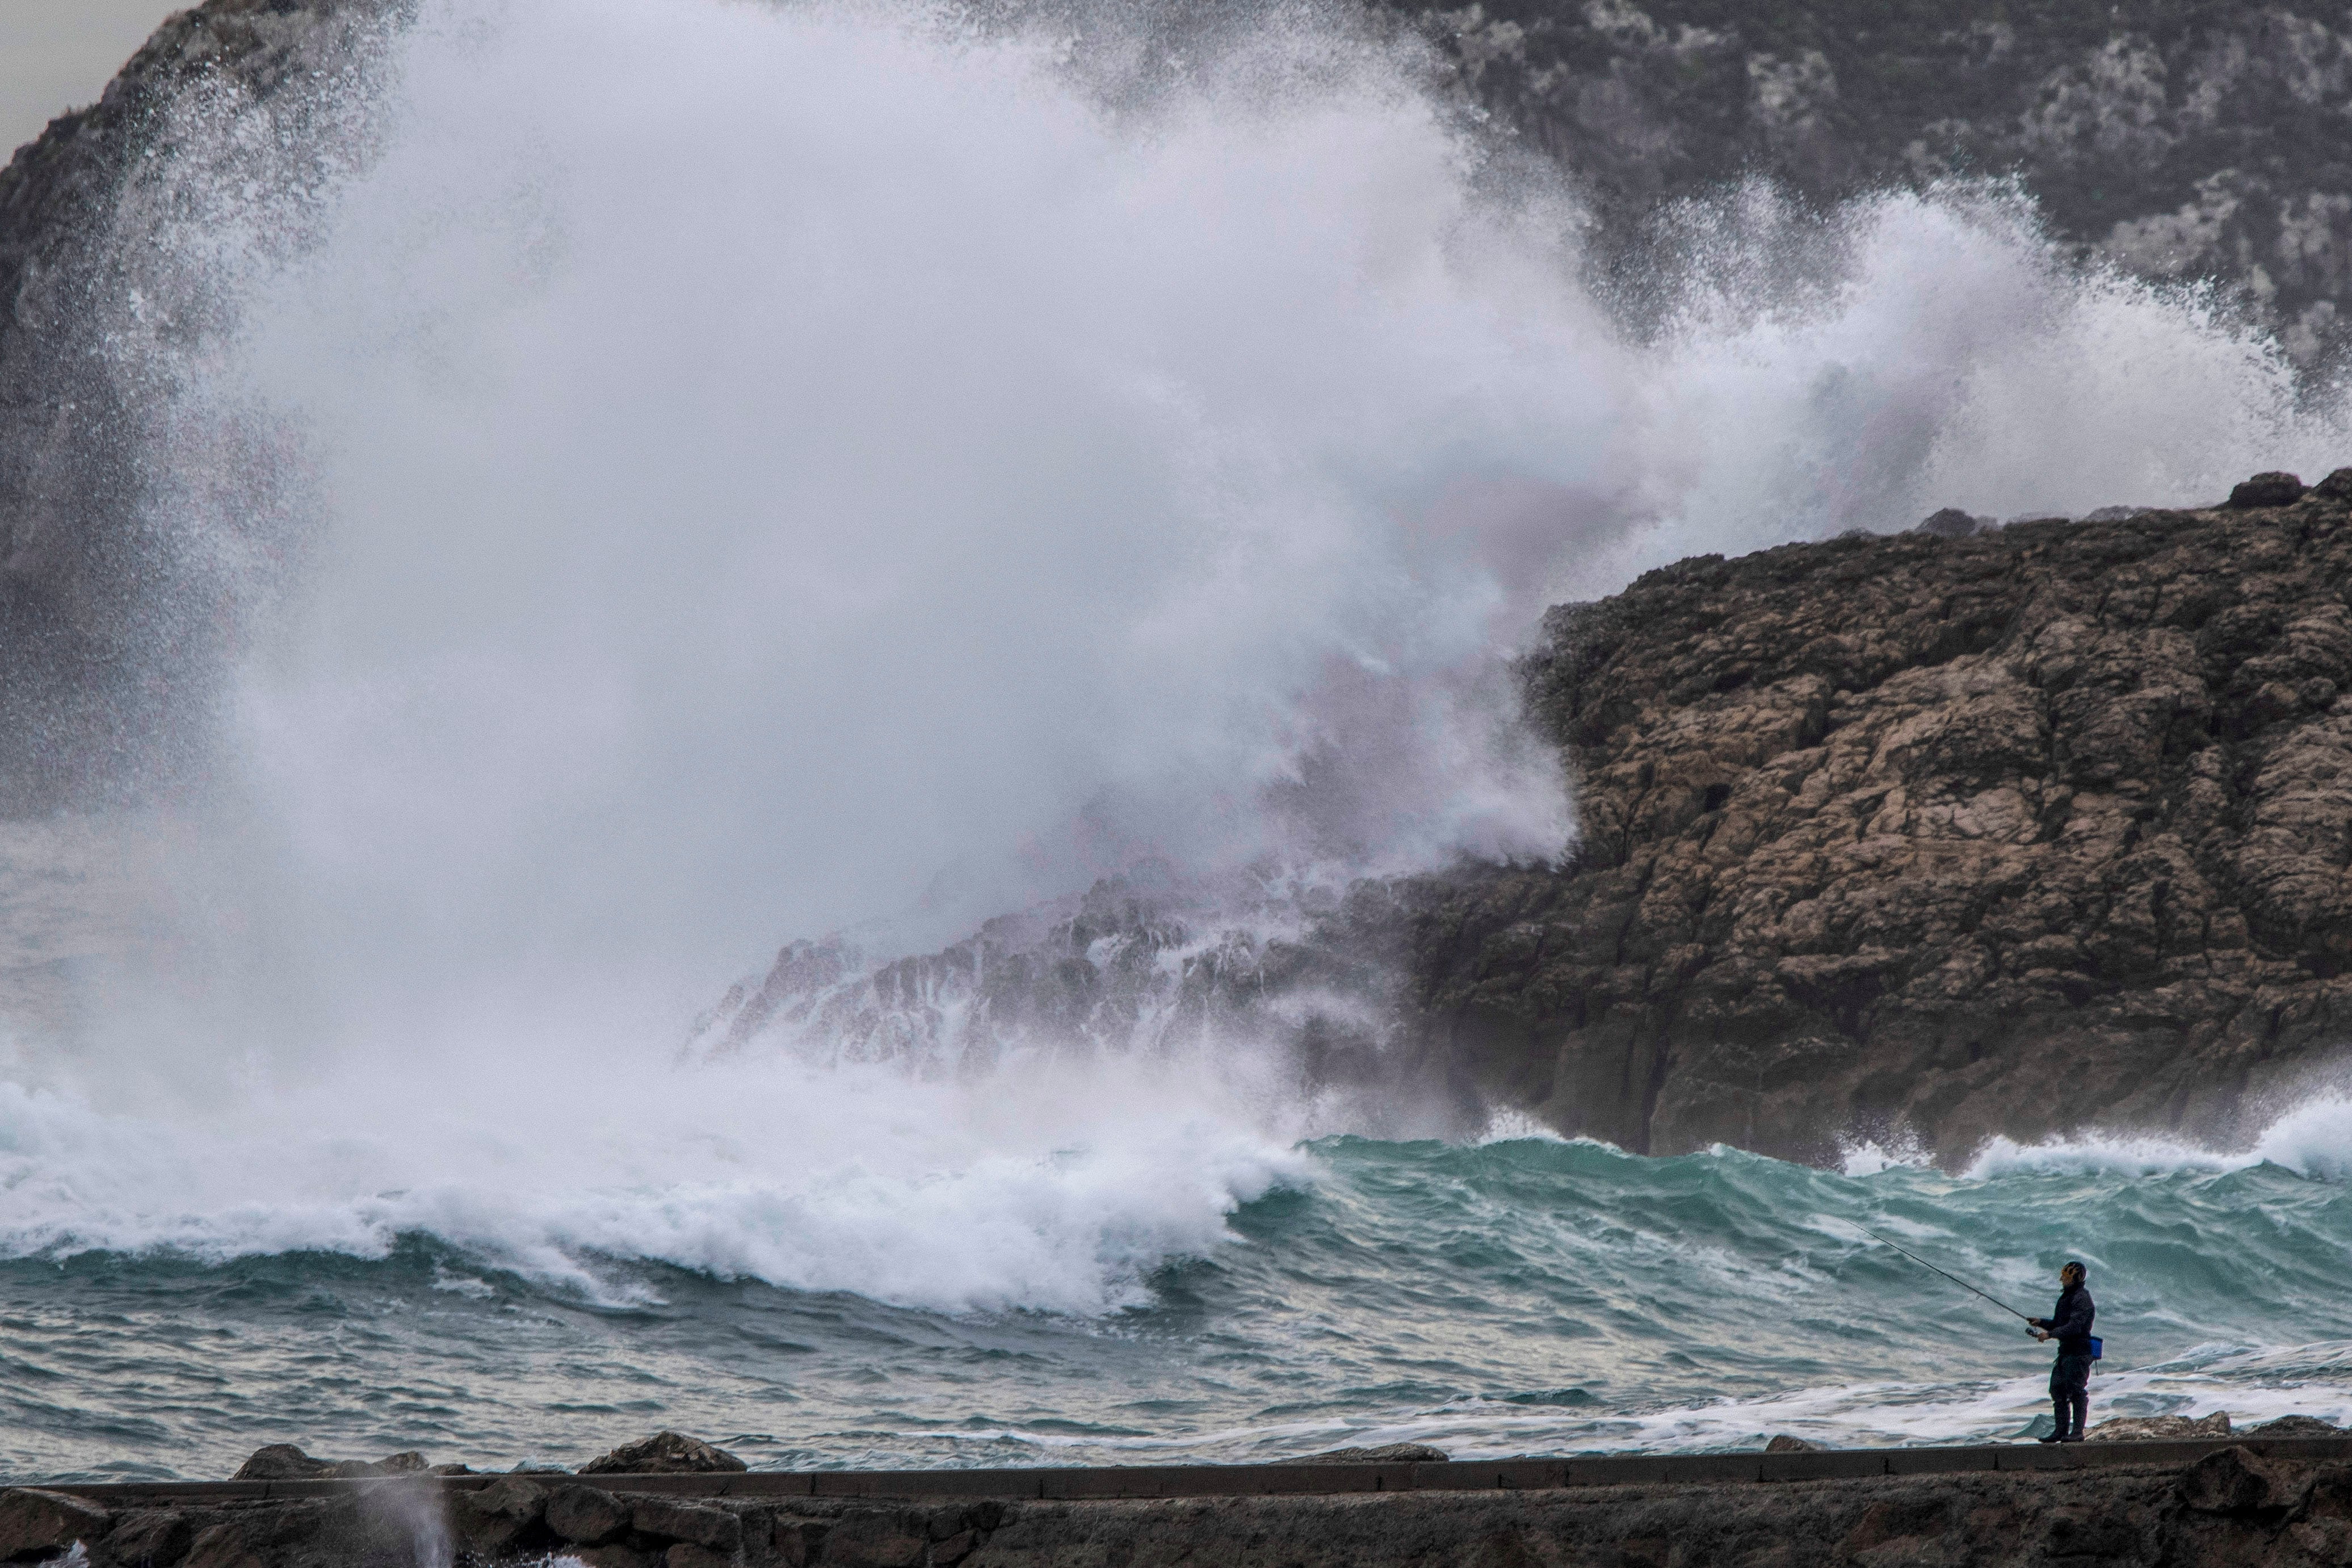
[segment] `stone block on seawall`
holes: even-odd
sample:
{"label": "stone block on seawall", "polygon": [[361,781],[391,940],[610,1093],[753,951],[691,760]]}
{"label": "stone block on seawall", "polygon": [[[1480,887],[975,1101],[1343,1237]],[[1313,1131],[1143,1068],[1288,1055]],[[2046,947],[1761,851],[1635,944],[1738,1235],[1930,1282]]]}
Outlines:
{"label": "stone block on seawall", "polygon": [[548,1501],[544,1521],[556,1535],[570,1542],[598,1545],[619,1535],[629,1526],[630,1511],[627,1506],[600,1489],[573,1482],[558,1488]]}
{"label": "stone block on seawall", "polygon": [[0,1492],[0,1559],[68,1548],[79,1542],[98,1542],[108,1534],[111,1521],[107,1511],[68,1495],[35,1489],[10,1489]]}
{"label": "stone block on seawall", "polygon": [[488,1560],[509,1551],[525,1532],[540,1522],[547,1508],[551,1492],[544,1485],[518,1477],[502,1477],[478,1490],[456,1494],[450,1511],[452,1528],[460,1543],[477,1557]]}
{"label": "stone block on seawall", "polygon": [[194,1525],[185,1511],[177,1508],[137,1511],[123,1518],[92,1553],[94,1561],[130,1564],[175,1564],[187,1555],[194,1536]]}
{"label": "stone block on seawall", "polygon": [[824,1542],[823,1561],[827,1563],[855,1564],[858,1568],[915,1568],[923,1562],[929,1546],[925,1535],[908,1528],[907,1522],[895,1515],[875,1514],[847,1518],[830,1531]]}
{"label": "stone block on seawall", "polygon": [[581,1467],[580,1474],[646,1474],[742,1472],[749,1467],[734,1456],[702,1440],[666,1429],[640,1441],[623,1445]]}
{"label": "stone block on seawall", "polygon": [[645,1535],[670,1542],[686,1542],[730,1553],[740,1551],[744,1537],[741,1519],[722,1509],[664,1499],[648,1499],[636,1501],[630,1519],[635,1529]]}

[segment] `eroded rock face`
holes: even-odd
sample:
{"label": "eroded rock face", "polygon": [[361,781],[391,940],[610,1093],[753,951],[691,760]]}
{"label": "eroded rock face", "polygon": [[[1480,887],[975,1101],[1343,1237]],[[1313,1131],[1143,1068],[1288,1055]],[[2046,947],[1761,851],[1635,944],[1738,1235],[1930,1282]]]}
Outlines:
{"label": "eroded rock face", "polygon": [[[406,0],[214,0],[167,19],[90,107],[62,116],[0,168],[0,810],[13,813],[140,791],[179,770],[227,628],[212,622],[236,585],[204,574],[149,527],[144,504],[155,477],[142,463],[143,371],[122,362],[133,298],[195,317],[205,312],[150,256],[152,233],[174,212],[182,182],[203,177],[183,149],[189,117],[284,111],[264,134],[303,138],[310,116],[341,113],[338,86],[404,13]],[[265,507],[247,507],[248,547],[285,549]],[[259,462],[259,452],[223,456]]]}
{"label": "eroded rock face", "polygon": [[2264,1096],[2326,1066],[2352,1035],[2352,511],[2323,485],[2293,506],[2027,524],[1957,538],[1920,533],[1785,547],[1731,562],[1706,557],[1651,574],[1610,601],[1555,611],[1528,678],[1537,706],[1575,761],[1582,842],[1572,868],[1465,873],[1417,885],[1417,994],[1431,1040],[1495,1098],[1534,1106],[1558,1127],[1658,1154],[1715,1143],[1818,1160],[1853,1134],[1912,1134],[1950,1160],[1998,1133],[2023,1140],[2096,1122],[2229,1136],[2260,1124]]}
{"label": "eroded rock face", "polygon": [[1893,12],[1865,0],[1820,0],[1759,8],[1698,0],[1479,0],[1463,6],[1396,5],[1453,56],[1468,89],[1578,177],[1605,213],[1646,213],[1659,202],[1761,172],[1818,201],[1942,178],[2015,172],[2057,234],[2146,277],[2221,278],[2247,307],[2275,323],[2292,354],[2315,359],[2344,340],[2352,270],[2352,21],[2339,5],[2124,9],[2075,0],[2022,9]]}

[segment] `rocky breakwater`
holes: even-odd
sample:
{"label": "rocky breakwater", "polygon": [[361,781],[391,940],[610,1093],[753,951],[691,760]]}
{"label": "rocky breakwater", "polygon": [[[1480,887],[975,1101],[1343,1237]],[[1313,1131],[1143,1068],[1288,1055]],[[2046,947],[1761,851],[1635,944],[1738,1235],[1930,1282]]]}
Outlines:
{"label": "rocky breakwater", "polygon": [[2352,1015],[2352,468],[2307,490],[2290,476],[2263,476],[2221,507],[1984,528],[1954,513],[1915,533],[1789,546],[1732,561],[1705,556],[1647,575],[1608,601],[1553,610],[1528,672],[1531,704],[1573,759],[1582,838],[1568,868],[1465,872],[1410,889],[1419,1029],[1487,1099],[1528,1105],[1559,1128],[1664,1155],[1717,1142],[1817,1161],[1856,1134],[1914,1136],[1950,1161],[1997,1134],[2025,1140],[2097,1124],[2241,1140],[2346,1058]]}
{"label": "rocky breakwater", "polygon": [[77,1560],[101,1568],[404,1568],[416,1564],[580,1564],[587,1568],[1078,1568],[1078,1564],[1213,1563],[1234,1568],[1398,1568],[1433,1563],[1666,1568],[1670,1564],[1916,1563],[2006,1565],[2152,1563],[2308,1568],[2352,1561],[2352,1468],[2340,1439],[2218,1445],[2109,1445],[2104,1452],[2037,1448],[1864,1451],[1604,1461],[1655,1472],[1581,1483],[1559,1461],[1381,1469],[1360,1466],[1206,1468],[1196,1471],[1007,1471],[894,1477],[886,1473],[747,1476],[718,1471],[312,1480],[313,1496],[223,1498],[197,1487],[0,1490],[0,1558],[20,1562]]}

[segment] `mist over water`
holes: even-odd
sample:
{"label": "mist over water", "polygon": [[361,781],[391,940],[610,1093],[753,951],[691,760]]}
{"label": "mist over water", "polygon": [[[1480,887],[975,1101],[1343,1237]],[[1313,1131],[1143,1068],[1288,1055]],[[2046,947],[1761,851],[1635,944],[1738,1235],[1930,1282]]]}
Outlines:
{"label": "mist over water", "polygon": [[390,1298],[444,1305],[446,1274],[525,1314],[646,1311],[715,1289],[848,1293],[896,1314],[1168,1312],[1187,1260],[1233,1254],[1235,1219],[1329,1179],[1300,1141],[1391,1127],[1308,1092],[1261,1040],[1189,1035],[1144,1055],[1044,1049],[937,1078],[764,1049],[680,1064],[690,1020],[785,939],[839,932],[887,957],[1150,860],[1196,883],[1322,889],[1468,856],[1549,859],[1574,833],[1558,761],[1518,726],[1507,665],[1549,603],[1594,596],[1672,559],[1909,523],[1947,504],[1997,517],[2213,499],[2257,467],[2326,471],[2347,448],[2344,405],[2201,301],[2068,265],[2017,196],[1979,188],[1868,199],[1817,221],[1750,190],[1669,215],[1639,321],[1583,282],[1572,180],[1545,174],[1437,91],[1433,61],[1335,14],[1288,10],[1152,33],[1113,8],[997,16],[910,5],[661,0],[432,0],[327,100],[191,95],[165,158],[126,193],[118,242],[141,285],[115,322],[121,373],[148,417],[149,528],[173,544],[158,595],[229,627],[211,768],[183,800],[112,825],[125,935],[79,961],[65,1022],[20,1023],[0,1104],[0,1251],[28,1260],[100,1251],[198,1271],[324,1254],[388,1270]]}

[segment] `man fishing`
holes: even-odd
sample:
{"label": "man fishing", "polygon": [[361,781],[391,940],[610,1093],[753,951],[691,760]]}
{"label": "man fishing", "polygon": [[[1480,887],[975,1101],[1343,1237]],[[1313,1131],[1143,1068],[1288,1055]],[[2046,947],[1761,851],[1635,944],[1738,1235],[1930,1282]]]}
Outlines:
{"label": "man fishing", "polygon": [[2028,1318],[2030,1330],[2038,1341],[2057,1340],[2058,1349],[2049,1385],[2056,1423],[2055,1432],[2040,1439],[2043,1444],[2083,1440],[2087,1406],[2087,1382],[2093,1359],[2092,1329],[2096,1307],[2086,1287],[2086,1270],[2082,1262],[2070,1260],[2060,1270],[2061,1292],[2051,1318]]}

